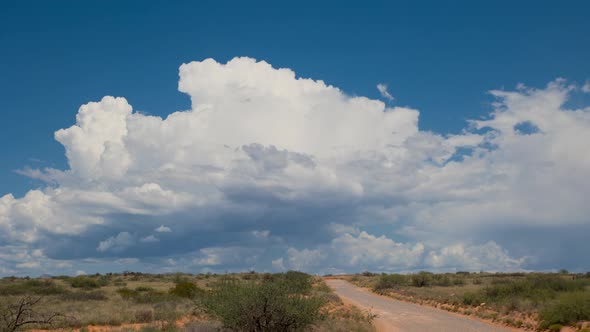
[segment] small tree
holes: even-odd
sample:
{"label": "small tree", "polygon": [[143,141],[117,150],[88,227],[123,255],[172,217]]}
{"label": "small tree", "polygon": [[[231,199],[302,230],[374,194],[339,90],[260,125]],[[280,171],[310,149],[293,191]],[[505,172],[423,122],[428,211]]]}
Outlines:
{"label": "small tree", "polygon": [[307,290],[312,288],[302,284],[304,279],[301,275],[291,273],[288,277],[284,275],[278,275],[271,279],[257,282],[251,281],[241,281],[228,279],[216,284],[214,288],[204,299],[205,306],[209,312],[220,320],[225,327],[233,331],[258,332],[273,331],[279,332],[288,331],[301,331],[321,318],[321,308],[324,302],[320,299],[309,295]]}
{"label": "small tree", "polygon": [[176,283],[175,287],[171,288],[169,291],[170,294],[177,296],[191,299],[203,294],[203,290],[201,289],[191,281],[181,281]]}
{"label": "small tree", "polygon": [[422,271],[418,273],[411,276],[412,284],[413,286],[418,287],[423,287],[430,286],[432,282],[432,275],[431,273]]}
{"label": "small tree", "polygon": [[24,326],[32,324],[40,324],[44,325],[53,323],[58,317],[63,317],[63,315],[59,313],[39,313],[33,308],[41,301],[41,297],[34,298],[34,297],[27,296],[18,301],[16,304],[11,304],[0,306],[0,332],[12,332],[17,330]]}

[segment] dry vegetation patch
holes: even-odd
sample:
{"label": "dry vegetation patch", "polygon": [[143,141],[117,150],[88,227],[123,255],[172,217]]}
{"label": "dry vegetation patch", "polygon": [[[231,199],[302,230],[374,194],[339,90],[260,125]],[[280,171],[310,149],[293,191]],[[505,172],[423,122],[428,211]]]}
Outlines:
{"label": "dry vegetation patch", "polygon": [[50,321],[37,321],[13,329],[4,325],[0,326],[0,332],[16,330],[48,330],[92,332],[105,331],[171,331],[344,331],[372,331],[371,316],[347,306],[324,284],[322,279],[298,272],[292,271],[280,274],[256,273],[252,272],[220,275],[216,274],[169,274],[155,275],[136,273],[113,274],[72,277],[63,276],[41,279],[19,278],[5,278],[0,280],[0,313],[28,296],[34,296],[40,300],[34,304],[34,310],[41,318],[54,313],[60,314]]}
{"label": "dry vegetation patch", "polygon": [[424,272],[409,275],[399,274],[375,274],[366,272],[361,274],[348,276],[347,279],[358,286],[368,288],[375,292],[402,300],[436,307],[445,310],[475,317],[518,328],[530,330],[554,330],[566,326],[575,327],[590,319],[590,274],[550,273],[473,273],[464,272],[439,274]]}

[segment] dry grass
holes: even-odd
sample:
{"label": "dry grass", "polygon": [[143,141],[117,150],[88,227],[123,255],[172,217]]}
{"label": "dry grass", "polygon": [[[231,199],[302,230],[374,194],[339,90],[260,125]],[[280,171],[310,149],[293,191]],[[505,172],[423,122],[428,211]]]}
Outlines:
{"label": "dry grass", "polygon": [[590,280],[588,275],[532,273],[485,273],[427,274],[427,284],[422,287],[416,287],[412,276],[397,275],[384,277],[380,274],[367,273],[346,276],[345,278],[358,286],[370,289],[378,293],[402,300],[435,307],[445,310],[471,316],[509,326],[532,330],[544,327],[548,324],[540,317],[539,312],[546,308],[561,308],[555,304],[560,302],[564,294],[589,294]]}
{"label": "dry grass", "polygon": [[[72,287],[72,278],[60,277],[44,280],[38,279],[0,278],[0,305],[17,301],[25,295],[41,296],[42,300],[36,309],[42,312],[60,312],[66,316],[50,326],[28,326],[32,330],[47,329],[66,331],[95,332],[104,331],[140,331],[145,332],[168,331],[181,331],[198,332],[221,331],[219,323],[204,313],[198,298],[188,299],[170,294],[170,290],[180,281],[190,281],[203,290],[209,290],[214,284],[228,275],[203,274],[199,275],[176,274],[172,275],[124,275],[88,276],[89,280],[77,280],[77,287]],[[324,318],[313,326],[312,331],[356,331],[360,332],[373,331],[370,317],[354,308],[347,307],[342,302],[320,278],[315,278],[310,296],[321,298],[326,304]],[[261,281],[271,276],[266,274],[250,273],[239,273],[230,276],[245,281]],[[99,286],[95,287],[95,280]]]}

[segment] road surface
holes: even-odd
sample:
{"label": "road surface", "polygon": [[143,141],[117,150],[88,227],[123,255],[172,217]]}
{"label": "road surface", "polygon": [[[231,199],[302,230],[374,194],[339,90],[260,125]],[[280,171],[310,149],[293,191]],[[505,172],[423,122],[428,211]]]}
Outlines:
{"label": "road surface", "polygon": [[333,279],[329,279],[325,282],[344,300],[365,310],[371,310],[371,312],[378,315],[375,322],[378,331],[388,332],[392,331],[399,332],[423,332],[427,331],[440,332],[506,332],[515,330],[489,324],[462,316],[453,314],[434,308],[404,302],[378,295],[357,287],[343,280]]}

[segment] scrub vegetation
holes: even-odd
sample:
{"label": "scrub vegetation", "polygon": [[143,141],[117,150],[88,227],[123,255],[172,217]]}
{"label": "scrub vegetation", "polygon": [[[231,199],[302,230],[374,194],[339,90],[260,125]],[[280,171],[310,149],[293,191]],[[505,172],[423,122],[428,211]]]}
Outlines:
{"label": "scrub vegetation", "polygon": [[375,292],[399,299],[433,306],[446,310],[474,316],[506,325],[531,330],[559,330],[563,325],[581,329],[589,327],[590,315],[590,274],[576,274],[561,271],[557,273],[474,273],[464,272],[437,274],[426,272],[411,274],[376,274],[368,272],[346,277],[353,283],[359,286],[369,288]]}
{"label": "scrub vegetation", "polygon": [[63,276],[38,279],[7,277],[0,280],[0,332],[34,329],[60,330],[88,332],[103,331],[188,331],[192,332],[205,331],[373,331],[372,320],[374,316],[344,304],[325,284],[321,278],[294,271],[285,273],[265,274],[251,272],[219,275],[215,274],[162,274],[158,275],[135,273],[114,274],[71,277]]}

